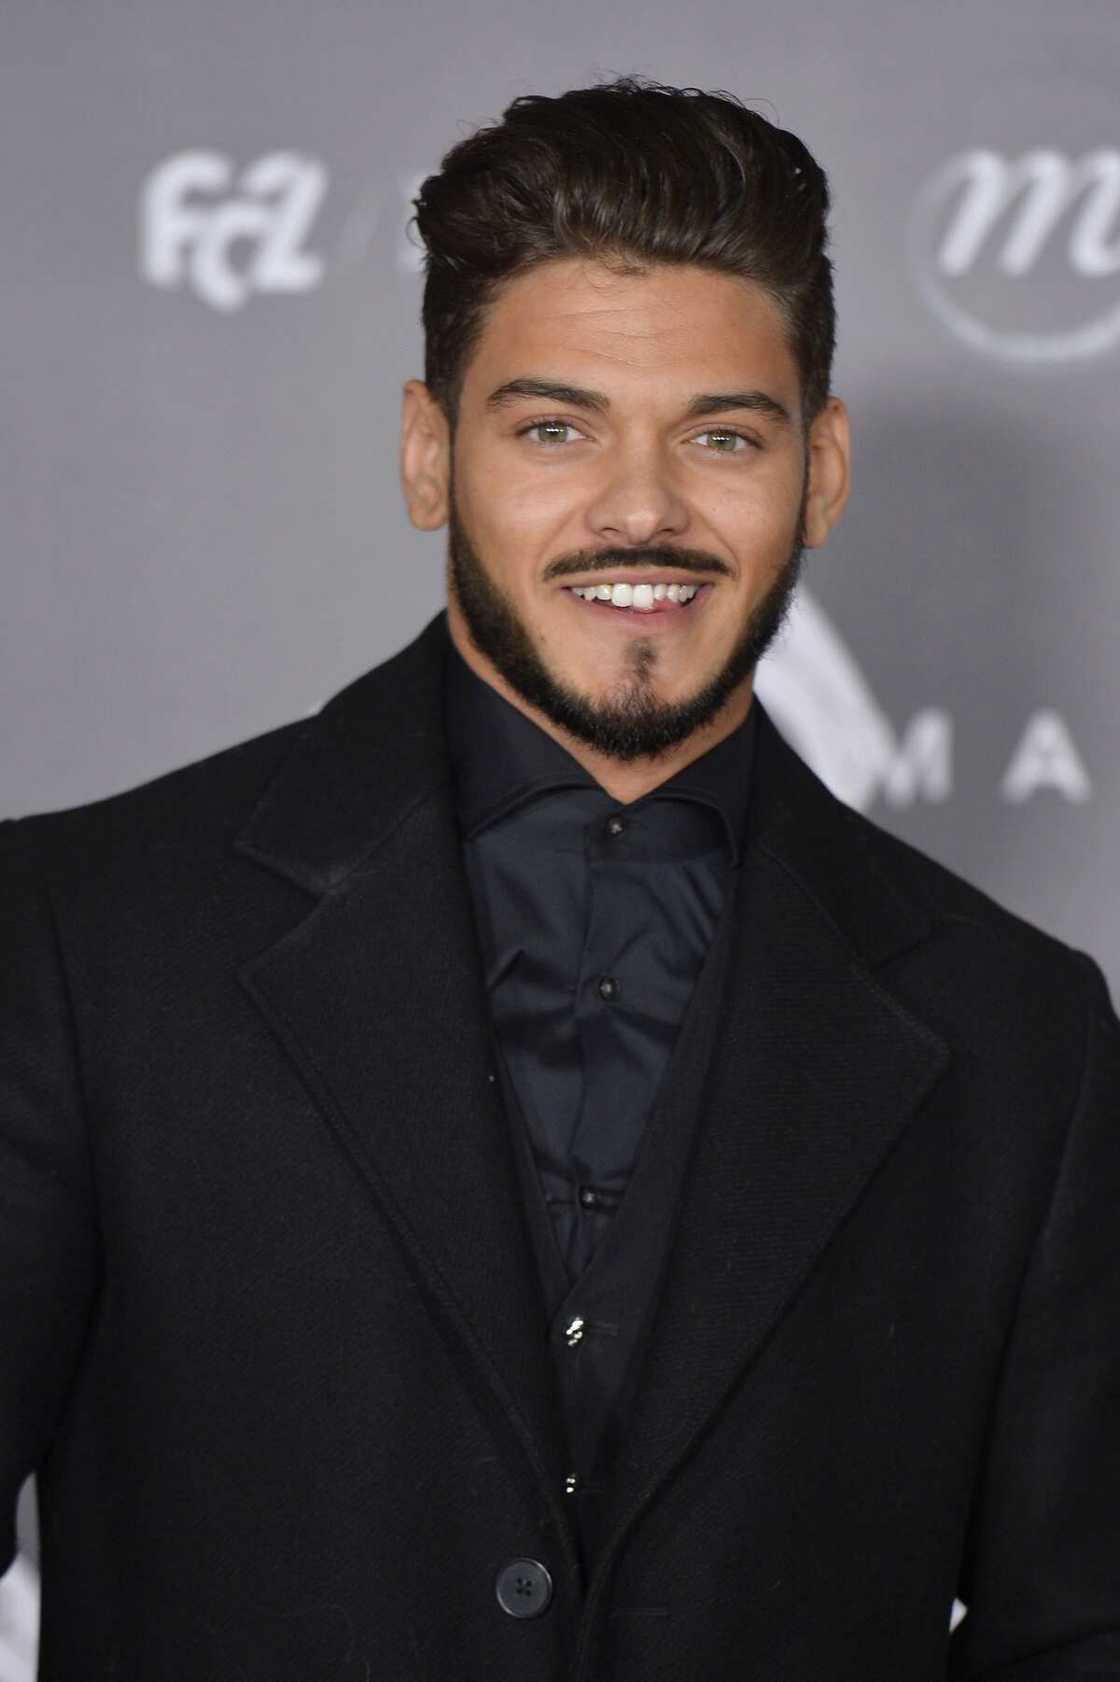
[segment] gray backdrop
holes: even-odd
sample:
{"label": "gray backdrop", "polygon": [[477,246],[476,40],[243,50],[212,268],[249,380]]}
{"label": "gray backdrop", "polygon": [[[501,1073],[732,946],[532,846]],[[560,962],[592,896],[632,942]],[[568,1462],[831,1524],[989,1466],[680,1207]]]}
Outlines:
{"label": "gray backdrop", "polygon": [[[0,37],[3,376],[0,412],[5,547],[0,659],[0,816],[65,805],[107,794],[304,712],[411,637],[443,601],[442,539],[414,534],[399,505],[395,443],[401,381],[421,371],[418,256],[403,234],[410,194],[451,142],[523,91],[552,92],[624,71],[735,92],[801,134],[831,173],[841,333],[835,384],[854,414],[856,491],[839,533],[810,563],[802,608],[759,683],[781,726],[841,794],[1040,924],[1094,954],[1120,980],[1120,908],[1111,886],[1120,790],[1115,766],[1120,488],[1115,403],[1120,356],[1120,21],[1116,0],[977,0],[931,6],[894,0],[794,0],[763,8],[726,0],[658,1],[619,17],[579,0],[551,9],[425,0],[398,10],[352,0],[145,3],[112,0],[16,0]],[[25,1559],[0,1588],[0,1680],[32,1673],[34,1566]]]}

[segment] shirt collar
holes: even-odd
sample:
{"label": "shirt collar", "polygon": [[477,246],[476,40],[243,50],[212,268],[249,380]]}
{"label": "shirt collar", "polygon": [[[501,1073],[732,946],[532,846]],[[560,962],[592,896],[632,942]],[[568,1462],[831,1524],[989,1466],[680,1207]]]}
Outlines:
{"label": "shirt collar", "polygon": [[[449,641],[444,685],[445,721],[460,827],[466,840],[540,794],[565,787],[601,789],[590,773],[562,746],[476,674]],[[752,706],[745,721],[719,743],[635,803],[631,809],[656,799],[690,799],[715,809],[722,820],[733,862],[739,864],[745,839],[756,716]]]}

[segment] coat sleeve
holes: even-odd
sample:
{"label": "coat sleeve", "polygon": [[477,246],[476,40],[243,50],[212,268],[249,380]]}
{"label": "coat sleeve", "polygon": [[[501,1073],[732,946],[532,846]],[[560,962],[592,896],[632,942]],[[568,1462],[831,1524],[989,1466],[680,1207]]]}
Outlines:
{"label": "coat sleeve", "polygon": [[98,1246],[72,1020],[57,940],[45,893],[36,878],[34,855],[40,820],[0,824],[0,1573],[7,1569],[15,1550],[14,1520],[18,1488],[45,1456],[78,1361],[96,1288]]}
{"label": "coat sleeve", "polygon": [[971,1528],[960,1595],[969,1610],[953,1635],[949,1677],[958,1682],[984,1677],[1007,1682],[1072,1682],[1081,1678],[1120,1680],[1120,1029],[1099,970],[1082,958],[1087,984],[1084,1055],[1079,1090],[1045,1219],[1038,1233],[1004,1361]]}

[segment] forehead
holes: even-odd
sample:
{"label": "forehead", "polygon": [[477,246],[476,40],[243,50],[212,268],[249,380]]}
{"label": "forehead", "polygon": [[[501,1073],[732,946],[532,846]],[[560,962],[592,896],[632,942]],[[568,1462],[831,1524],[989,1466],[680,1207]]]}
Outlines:
{"label": "forehead", "polygon": [[638,274],[622,272],[593,259],[575,258],[545,262],[504,284],[490,307],[465,376],[463,396],[484,402],[488,393],[512,375],[555,376],[574,382],[594,371],[601,388],[605,379],[619,389],[649,387],[654,380],[667,395],[678,387],[719,389],[710,382],[748,379],[796,405],[798,374],[778,305],[756,283],[694,265],[651,264]]}

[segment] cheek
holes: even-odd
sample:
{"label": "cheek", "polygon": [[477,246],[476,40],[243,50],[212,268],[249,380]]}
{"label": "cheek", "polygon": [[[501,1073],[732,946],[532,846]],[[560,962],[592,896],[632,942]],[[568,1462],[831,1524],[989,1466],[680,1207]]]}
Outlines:
{"label": "cheek", "polygon": [[795,499],[773,497],[728,505],[712,514],[710,525],[735,556],[747,581],[761,573],[768,575],[787,558],[797,531],[799,501]]}
{"label": "cheek", "polygon": [[457,492],[461,516],[485,556],[497,567],[528,572],[562,547],[564,531],[571,518],[571,498],[562,495],[558,486],[503,482],[501,469],[496,467],[492,473],[474,484],[463,484]]}
{"label": "cheek", "polygon": [[744,470],[710,475],[707,483],[698,476],[687,492],[693,514],[701,524],[706,524],[733,547],[748,550],[781,541],[795,528],[802,487],[803,470],[798,452],[782,450],[752,459]]}

